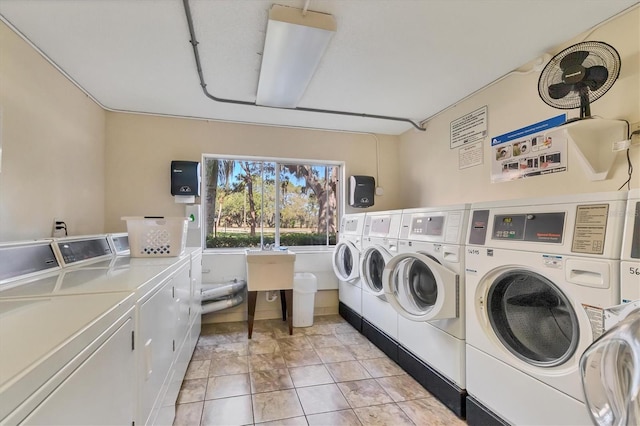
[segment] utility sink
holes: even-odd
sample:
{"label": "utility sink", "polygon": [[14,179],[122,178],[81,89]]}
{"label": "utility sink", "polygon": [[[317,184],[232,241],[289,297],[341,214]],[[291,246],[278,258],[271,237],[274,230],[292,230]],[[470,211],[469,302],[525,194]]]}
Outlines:
{"label": "utility sink", "polygon": [[246,251],[247,275],[247,285],[248,291],[288,290],[293,288],[295,253],[288,250],[252,250],[250,249]]}

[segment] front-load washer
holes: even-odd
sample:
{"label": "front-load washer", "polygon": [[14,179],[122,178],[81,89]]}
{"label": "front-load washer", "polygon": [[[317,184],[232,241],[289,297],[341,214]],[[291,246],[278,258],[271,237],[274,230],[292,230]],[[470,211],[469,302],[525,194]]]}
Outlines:
{"label": "front-load washer", "polygon": [[398,314],[386,299],[383,284],[383,274],[386,264],[397,252],[397,247],[402,211],[398,210],[366,213],[362,242],[362,249],[360,261],[360,273],[362,285],[362,314],[363,318],[362,333],[391,358],[396,362],[398,358],[398,347],[397,343],[398,329]]}
{"label": "front-load washer", "polygon": [[472,204],[465,263],[466,305],[467,420],[469,424],[483,424],[493,414],[511,424],[561,425],[590,424],[591,420],[585,404],[580,380],[579,361],[583,352],[603,331],[603,309],[618,303],[620,295],[620,255],[626,193],[614,192]]}
{"label": "front-load washer", "polygon": [[626,303],[640,299],[640,188],[629,190],[628,197],[627,208],[625,218],[625,226],[623,238],[623,244],[621,256],[621,302]]}
{"label": "front-load washer", "polygon": [[362,331],[362,292],[359,268],[362,235],[365,221],[365,213],[343,215],[341,222],[339,240],[335,248],[332,260],[333,269],[339,281],[339,313],[344,318],[358,331]]}
{"label": "front-load washer", "polygon": [[386,263],[383,280],[386,299],[399,314],[398,321],[399,364],[458,415],[463,418],[466,393],[465,366],[464,266],[464,248],[470,204],[441,207],[410,209],[403,210],[398,245],[398,254]]}

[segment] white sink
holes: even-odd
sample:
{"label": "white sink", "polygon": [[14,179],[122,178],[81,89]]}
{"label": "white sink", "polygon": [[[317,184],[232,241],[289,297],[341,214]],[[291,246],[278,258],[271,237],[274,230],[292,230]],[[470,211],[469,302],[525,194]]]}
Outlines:
{"label": "white sink", "polygon": [[248,291],[256,291],[285,290],[293,288],[295,253],[288,250],[268,250],[246,249],[247,275],[247,283]]}

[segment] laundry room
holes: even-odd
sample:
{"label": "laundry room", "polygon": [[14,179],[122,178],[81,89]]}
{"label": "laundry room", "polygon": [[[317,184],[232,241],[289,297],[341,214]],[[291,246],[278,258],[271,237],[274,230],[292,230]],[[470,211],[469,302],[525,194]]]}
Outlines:
{"label": "laundry room", "polygon": [[[46,314],[57,320],[76,303],[87,303],[102,314],[114,339],[101,341],[96,322],[73,347],[93,366],[91,353],[109,342],[128,340],[141,351],[129,359],[115,350],[106,359],[125,364],[133,379],[113,374],[113,389],[133,389],[119,398],[112,422],[163,424],[488,424],[589,424],[597,421],[580,377],[581,359],[610,325],[594,326],[629,308],[607,309],[640,299],[636,197],[640,184],[640,1],[604,0],[549,3],[541,1],[460,2],[464,9],[439,0],[307,1],[159,0],[155,2],[2,0],[0,8],[0,353],[11,367],[0,378],[0,423],[73,422],[74,398],[91,408],[73,385],[73,358],[53,368],[53,358],[19,360],[35,344],[7,328],[28,312],[21,304],[58,294],[57,305],[32,318],[33,339],[44,339]],[[298,19],[316,20],[307,27],[329,33],[297,99],[283,105],[266,83],[269,24]],[[179,218],[183,250],[153,259],[128,257],[134,221]],[[174,161],[198,166],[194,197],[171,193]],[[163,314],[142,308],[164,296],[172,314],[150,329],[137,321]],[[640,400],[636,390],[626,411],[611,403],[612,416],[640,420]],[[173,329],[169,356],[146,344],[163,338],[164,327]],[[533,394],[551,410],[543,414],[510,391]],[[541,325],[539,336],[519,328],[518,318]],[[300,68],[285,76],[284,87],[299,80]],[[87,423],[90,408],[78,411],[77,423]],[[41,268],[19,263],[24,258],[42,260]],[[157,373],[142,371],[142,364],[152,359]],[[502,316],[486,314],[486,306],[505,310]],[[57,382],[75,391],[56,395]],[[529,311],[523,308],[534,294],[540,298]],[[496,374],[499,392],[485,385]],[[271,282],[286,269],[286,284]],[[117,280],[127,276],[141,283],[124,285]],[[3,336],[18,346],[7,351]],[[116,242],[128,234],[121,254]]]}

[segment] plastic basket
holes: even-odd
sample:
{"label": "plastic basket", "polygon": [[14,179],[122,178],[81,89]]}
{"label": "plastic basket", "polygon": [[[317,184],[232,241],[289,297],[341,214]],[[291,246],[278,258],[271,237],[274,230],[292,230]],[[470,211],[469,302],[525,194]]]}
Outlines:
{"label": "plastic basket", "polygon": [[180,256],[184,251],[186,243],[188,219],[184,217],[121,217],[127,222],[127,226],[131,257],[173,257]]}

